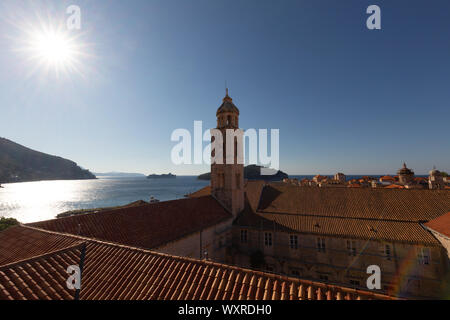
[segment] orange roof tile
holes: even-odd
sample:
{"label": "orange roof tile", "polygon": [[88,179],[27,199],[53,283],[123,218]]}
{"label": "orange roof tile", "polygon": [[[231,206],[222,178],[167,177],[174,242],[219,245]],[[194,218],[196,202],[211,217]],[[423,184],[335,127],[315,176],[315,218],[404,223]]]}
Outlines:
{"label": "orange roof tile", "polygon": [[450,238],[450,212],[447,213],[426,223],[425,222],[425,226],[445,236]]}
{"label": "orange roof tile", "polygon": [[197,198],[191,198],[169,201],[147,204],[140,206],[105,211],[89,214],[85,214],[28,224],[32,226],[52,231],[77,235],[144,248],[154,248],[168,242],[173,241],[232,217],[231,213],[227,211],[210,195]]}
{"label": "orange roof tile", "polygon": [[282,184],[273,183],[265,186],[261,194],[258,210],[259,212],[268,213],[301,214],[305,215],[318,216],[376,219],[417,222],[431,220],[445,213],[450,211],[450,194],[449,190],[403,189],[397,189],[349,188],[311,188]]}
{"label": "orange roof tile", "polygon": [[289,214],[255,213],[251,213],[247,212],[236,219],[234,224],[248,229],[265,230],[275,230],[290,233],[314,234],[334,237],[370,240],[400,242],[418,244],[425,244],[429,246],[440,246],[440,242],[435,239],[431,233],[426,230],[417,222],[390,221],[371,219],[328,217]]}
{"label": "orange roof tile", "polygon": [[386,186],[385,189],[405,189],[405,187],[401,185],[395,184],[391,184],[393,185]]}
{"label": "orange roof tile", "polygon": [[211,195],[211,187],[212,186],[208,185],[194,192],[187,195],[187,197],[191,198],[195,198],[205,196]]}
{"label": "orange roof tile", "polygon": [[[68,266],[79,264],[82,245],[86,245],[86,250],[80,295],[81,300],[146,300],[155,299],[174,300],[178,299],[189,300],[238,300],[283,299],[287,300],[350,299],[395,299],[389,296],[311,281],[265,273],[211,262],[166,255],[146,250],[72,236],[67,236],[24,226],[20,226],[9,231],[9,237],[19,243],[26,243],[30,251],[37,251],[31,248],[33,242],[27,235],[36,234],[36,238],[57,236],[63,238],[71,238],[81,242],[52,253],[5,265],[0,266],[0,300],[11,300],[22,299],[35,300],[39,299],[70,300],[74,298],[74,291],[67,288],[66,283],[68,275],[66,271]],[[4,254],[4,248],[0,253]]]}
{"label": "orange roof tile", "polygon": [[80,244],[82,241],[76,239],[54,234],[37,233],[30,229],[16,226],[7,229],[0,233],[0,265],[11,263],[37,256],[47,253],[60,250],[70,246]]}
{"label": "orange roof tile", "polygon": [[361,188],[362,186],[358,183],[353,183],[348,185],[347,186],[347,187],[352,188]]}

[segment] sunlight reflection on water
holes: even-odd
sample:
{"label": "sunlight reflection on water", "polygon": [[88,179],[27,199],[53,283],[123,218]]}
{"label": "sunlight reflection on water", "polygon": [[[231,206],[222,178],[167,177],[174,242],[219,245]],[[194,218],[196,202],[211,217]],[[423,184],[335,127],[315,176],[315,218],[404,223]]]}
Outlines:
{"label": "sunlight reflection on water", "polygon": [[24,223],[53,219],[59,213],[70,210],[86,208],[93,208],[122,205],[139,200],[148,201],[151,195],[162,201],[179,198],[208,184],[210,182],[198,180],[194,177],[178,177],[174,179],[167,179],[153,180],[139,177],[137,178],[103,178],[95,180],[55,181],[26,182],[22,183],[4,184],[4,188],[0,188],[0,216],[13,217]]}

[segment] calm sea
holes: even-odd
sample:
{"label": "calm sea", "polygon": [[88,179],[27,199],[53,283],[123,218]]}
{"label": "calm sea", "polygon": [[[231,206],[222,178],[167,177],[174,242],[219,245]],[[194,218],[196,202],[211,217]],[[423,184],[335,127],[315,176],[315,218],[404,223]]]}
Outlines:
{"label": "calm sea", "polygon": [[[141,200],[148,201],[152,196],[161,201],[183,198],[187,194],[199,189],[209,184],[209,181],[202,181],[193,176],[179,176],[174,179],[148,179],[144,177],[114,178],[102,177],[96,180],[54,181],[28,182],[23,183],[3,184],[4,188],[0,188],[0,216],[13,217],[24,223],[53,219],[58,214],[69,210],[86,209],[124,205],[134,201]],[[301,179],[306,178],[311,179],[313,175],[298,176],[292,175],[291,178]],[[347,179],[359,178],[362,176],[347,176]]]}
{"label": "calm sea", "polygon": [[51,181],[30,182],[7,184],[3,184],[4,188],[0,188],[0,216],[13,217],[24,223],[53,219],[59,213],[76,209],[85,209],[123,205],[139,200],[148,201],[151,196],[162,201],[183,198],[185,194],[195,191],[209,184],[209,181],[198,180],[193,176],[179,176],[174,179],[148,179],[144,177],[116,178],[103,177],[97,180]]}

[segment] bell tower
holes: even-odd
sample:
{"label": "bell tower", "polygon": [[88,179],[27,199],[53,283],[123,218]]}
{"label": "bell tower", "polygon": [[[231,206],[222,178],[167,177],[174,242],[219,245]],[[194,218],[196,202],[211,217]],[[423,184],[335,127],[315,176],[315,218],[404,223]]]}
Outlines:
{"label": "bell tower", "polygon": [[[216,131],[220,131],[222,138],[222,155],[216,154],[214,147],[212,151],[211,172],[211,183],[212,195],[226,208],[235,216],[241,212],[244,208],[244,168],[243,161],[237,161],[242,158],[243,152],[243,135],[236,134],[231,136],[229,134],[227,142],[227,132],[238,132],[239,128],[239,110],[234,104],[232,99],[228,94],[228,89],[226,89],[226,94],[221,105],[218,109],[216,114],[217,120],[217,126]],[[212,145],[214,145],[215,138],[212,134]],[[230,144],[232,148],[226,146]],[[217,158],[222,159],[222,161],[218,160]]]}

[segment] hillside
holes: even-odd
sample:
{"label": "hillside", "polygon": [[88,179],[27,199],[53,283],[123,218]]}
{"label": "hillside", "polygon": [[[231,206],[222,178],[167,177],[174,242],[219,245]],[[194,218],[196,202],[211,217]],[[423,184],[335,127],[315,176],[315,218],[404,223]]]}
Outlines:
{"label": "hillside", "polygon": [[59,157],[50,155],[33,150],[23,146],[4,138],[0,138],[0,183],[23,182],[28,181],[51,180],[95,179],[96,177],[90,172],[81,168],[75,162]]}
{"label": "hillside", "polygon": [[[288,175],[280,170],[275,172],[275,170],[273,175],[261,175],[261,168],[264,168],[263,167],[256,165],[249,165],[245,167],[244,168],[244,179],[255,180],[277,181],[282,180],[285,178],[288,178]],[[210,180],[211,176],[210,172],[199,175],[198,178],[200,180]]]}

